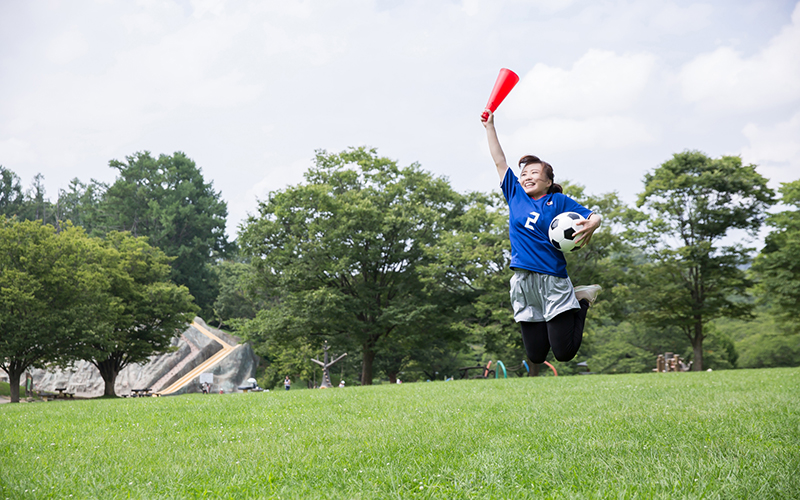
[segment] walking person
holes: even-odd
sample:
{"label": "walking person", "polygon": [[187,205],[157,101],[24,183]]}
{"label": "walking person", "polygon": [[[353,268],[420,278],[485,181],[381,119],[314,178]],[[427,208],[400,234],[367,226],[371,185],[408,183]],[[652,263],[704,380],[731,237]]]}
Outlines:
{"label": "walking person", "polygon": [[285,378],[284,383],[285,389],[286,391],[290,390],[291,385],[291,381],[288,375]]}
{"label": "walking person", "polygon": [[28,397],[32,397],[33,395],[33,378],[30,372],[26,372],[25,377],[25,396]]}
{"label": "walking person", "polygon": [[520,171],[519,179],[508,165],[496,132],[493,113],[487,111],[480,119],[486,130],[490,152],[500,178],[502,190],[509,207],[509,234],[511,245],[511,267],[514,273],[510,281],[510,294],[515,321],[520,324],[523,342],[529,359],[534,363],[543,363],[550,349],[558,361],[568,361],[574,358],[581,345],[586,315],[601,289],[598,284],[574,288],[568,276],[564,255],[549,242],[548,231],[552,218],[564,212],[576,212],[587,219],[576,222],[583,227],[575,233],[581,247],[588,243],[601,222],[601,216],[582,206],[564,194],[561,185],[554,183],[553,166],[532,155],[523,156],[519,161]]}

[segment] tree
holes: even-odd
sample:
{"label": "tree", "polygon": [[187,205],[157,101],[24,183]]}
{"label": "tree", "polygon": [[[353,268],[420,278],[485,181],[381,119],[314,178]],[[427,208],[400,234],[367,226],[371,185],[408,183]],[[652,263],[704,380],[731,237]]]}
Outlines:
{"label": "tree", "polygon": [[774,201],[774,192],[768,188],[766,179],[756,172],[754,164],[743,166],[740,158],[727,156],[714,160],[697,151],[686,151],[678,154],[645,176],[645,190],[639,196],[637,206],[644,209],[643,216],[649,216],[644,224],[646,231],[637,235],[646,248],[652,263],[644,267],[647,282],[636,291],[640,300],[649,306],[640,316],[650,324],[663,326],[674,325],[681,329],[692,345],[694,370],[703,370],[703,355],[704,325],[715,318],[723,316],[740,317],[750,314],[753,305],[744,300],[749,282],[742,268],[750,262],[750,249],[739,244],[723,245],[722,240],[731,235],[731,230],[738,229],[754,235],[761,226],[766,210]]}
{"label": "tree", "polygon": [[[322,341],[310,333],[309,327],[317,317],[314,310],[316,304],[306,304],[293,295],[288,295],[285,300],[273,304],[269,307],[259,310],[255,318],[245,322],[237,332],[252,343],[254,351],[264,362],[265,372],[262,378],[264,387],[277,387],[287,374],[294,380],[306,380],[309,387],[313,387],[311,383],[317,366],[311,363],[310,359],[320,354]],[[322,318],[335,313],[327,309]],[[341,342],[336,344],[336,350],[340,349]]]}
{"label": "tree", "polygon": [[150,243],[174,258],[171,265],[171,277],[174,282],[186,286],[207,316],[211,317],[211,306],[217,294],[216,282],[208,264],[212,262],[215,253],[224,251],[227,244],[224,232],[228,207],[219,192],[214,191],[212,183],[206,183],[199,168],[184,153],[178,152],[171,156],[162,155],[155,159],[146,150],[127,157],[125,163],[113,159],[109,165],[119,171],[119,178],[106,191],[101,208],[104,221],[99,224],[102,231],[129,231],[135,236],[148,236]]}
{"label": "tree", "polygon": [[264,329],[254,333],[251,327],[248,338],[264,338],[282,334],[281,327],[314,338],[313,346],[328,338],[336,348],[356,347],[362,355],[362,384],[371,384],[374,376],[373,365],[377,354],[395,345],[399,339],[423,334],[425,325],[442,321],[449,314],[440,295],[451,293],[443,287],[435,287],[423,281],[419,272],[432,258],[427,251],[450,226],[461,210],[463,200],[445,181],[421,170],[416,163],[401,169],[394,161],[378,156],[374,149],[353,148],[337,154],[317,151],[314,166],[306,173],[306,183],[273,193],[259,205],[259,215],[248,219],[240,236],[243,251],[250,257],[264,289],[273,290],[280,303],[271,312],[260,312],[253,325],[262,324]]}
{"label": "tree", "polygon": [[30,367],[40,367],[49,362],[56,362],[66,359],[88,320],[114,308],[103,293],[106,282],[98,261],[98,246],[85,236],[82,229],[67,225],[58,234],[53,226],[34,221],[18,221],[0,216],[0,366],[10,377],[12,402],[19,402],[19,377]]}
{"label": "tree", "polygon": [[100,207],[103,197],[108,186],[93,179],[88,185],[75,178],[70,181],[69,189],[59,189],[57,201],[53,208],[56,228],[65,221],[69,221],[73,224],[83,227],[87,234],[95,236],[101,236],[103,232],[98,230],[99,220],[101,216]]}
{"label": "tree", "polygon": [[148,244],[145,237],[134,237],[128,233],[110,232],[102,242],[104,249],[103,270],[109,282],[106,292],[108,302],[116,306],[94,317],[91,327],[83,331],[79,342],[71,352],[74,357],[87,360],[97,367],[104,381],[104,396],[115,396],[114,382],[119,372],[129,364],[145,362],[151,356],[169,351],[173,339],[181,333],[192,320],[198,309],[186,287],[173,284],[169,280],[169,259],[163,251]]}
{"label": "tree", "polygon": [[746,368],[789,367],[800,366],[800,334],[782,334],[758,333],[743,340],[737,344],[742,353],[739,362],[739,367]]}
{"label": "tree", "polygon": [[[508,236],[508,214],[506,202],[500,193],[491,194],[469,193],[462,213],[454,221],[452,229],[442,234],[436,244],[428,250],[431,259],[422,271],[428,282],[444,286],[456,296],[461,296],[466,299],[460,304],[454,304],[454,327],[460,332],[460,336],[474,346],[481,346],[484,351],[506,360],[519,358],[525,355],[519,329],[514,321],[509,295],[510,261],[510,242]],[[426,375],[431,378],[431,372],[447,369],[438,362],[446,358],[440,358],[428,364]]]}
{"label": "tree", "polygon": [[40,173],[34,177],[29,190],[25,194],[22,206],[20,207],[19,218],[22,220],[38,220],[44,223],[52,222],[53,214],[52,207],[48,199],[45,198],[46,191],[44,185],[44,176]]}
{"label": "tree", "polygon": [[237,320],[248,320],[254,318],[258,310],[265,306],[253,281],[254,268],[248,263],[229,260],[223,260],[215,263],[212,269],[219,284],[219,292],[213,304],[214,320],[219,328],[235,329],[238,324]]}
{"label": "tree", "polygon": [[12,171],[0,165],[0,215],[4,215],[10,217],[17,215],[23,203],[24,199],[19,177]]}
{"label": "tree", "polygon": [[735,344],[735,350],[738,356],[736,364],[737,368],[753,368],[791,366],[800,366],[800,333],[794,334],[786,331],[785,327],[779,325],[773,309],[768,303],[756,303],[755,318],[747,320],[720,318],[713,323],[716,331],[728,334]]}
{"label": "tree", "polygon": [[757,291],[762,304],[768,305],[778,322],[787,333],[800,334],[800,323],[797,319],[800,314],[800,179],[792,182],[782,183],[780,189],[782,203],[795,209],[769,215],[766,223],[774,229],[766,237],[764,247],[756,258],[752,269],[758,281]]}

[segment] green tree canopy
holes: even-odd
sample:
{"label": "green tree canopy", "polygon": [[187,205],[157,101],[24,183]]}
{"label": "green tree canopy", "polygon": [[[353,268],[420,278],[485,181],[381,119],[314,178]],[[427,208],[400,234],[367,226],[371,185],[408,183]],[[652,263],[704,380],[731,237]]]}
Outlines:
{"label": "green tree canopy", "polygon": [[[470,193],[465,196],[465,205],[461,213],[454,219],[451,229],[443,233],[434,246],[428,249],[429,259],[422,272],[426,280],[434,286],[444,286],[458,296],[468,299],[453,305],[455,321],[453,325],[470,344],[478,348],[471,354],[477,356],[487,353],[508,361],[519,359],[524,355],[520,332],[514,320],[509,296],[510,260],[510,242],[508,236],[508,214],[506,202],[499,192],[490,194]],[[431,342],[431,356],[421,352],[418,357],[421,367],[430,379],[435,372],[454,374],[452,354],[456,346],[446,344],[438,346]],[[470,366],[474,362],[471,356],[466,360]]]}
{"label": "green tree canopy", "polygon": [[800,179],[792,182],[782,183],[780,190],[782,203],[791,209],[772,214],[768,218],[767,223],[772,229],[765,239],[765,246],[756,258],[752,268],[759,282],[757,289],[762,303],[769,305],[778,322],[786,332],[796,334],[800,333],[800,268]]}
{"label": "green tree canopy", "polygon": [[54,223],[54,214],[50,201],[45,197],[46,193],[44,185],[44,176],[40,173],[34,176],[29,189],[25,191],[22,204],[17,215],[20,220],[38,220],[44,223]]}
{"label": "green tree canopy", "polygon": [[448,315],[452,313],[442,295],[452,293],[443,287],[434,287],[424,281],[418,271],[430,262],[431,256],[426,249],[434,245],[460,214],[463,200],[446,181],[421,170],[417,164],[403,168],[371,149],[355,148],[336,154],[318,150],[314,166],[306,174],[306,183],[273,193],[259,207],[259,215],[248,219],[240,236],[243,251],[251,258],[263,288],[274,291],[278,303],[272,309],[261,311],[248,329],[247,336],[257,342],[289,332],[315,338],[313,344],[321,345],[323,338],[329,338],[337,351],[352,347],[360,351],[362,359],[362,384],[372,384],[375,355],[413,342],[410,337],[424,338],[427,325],[438,323],[449,324]]}
{"label": "green tree canopy", "polygon": [[19,177],[12,171],[0,165],[0,215],[4,215],[10,217],[17,215],[22,206],[24,199]]}
{"label": "green tree canopy", "polygon": [[19,401],[19,379],[26,369],[68,359],[71,351],[90,321],[114,309],[115,305],[109,302],[103,291],[107,283],[98,254],[99,246],[85,235],[82,229],[66,225],[58,234],[53,226],[34,221],[18,221],[0,216],[0,367],[9,375],[13,401]]}
{"label": "green tree canopy", "polygon": [[224,232],[227,214],[227,204],[213,188],[212,183],[205,182],[201,170],[184,153],[178,152],[171,156],[163,155],[155,158],[145,151],[127,157],[125,162],[112,160],[109,165],[119,171],[119,177],[105,192],[102,205],[102,231],[129,231],[135,236],[147,236],[151,245],[158,247],[174,259],[171,265],[171,277],[174,282],[186,286],[207,316],[211,317],[211,306],[218,292],[214,276],[208,265],[216,252],[224,251],[227,244]]}
{"label": "green tree canopy", "polygon": [[99,236],[103,234],[99,229],[101,214],[100,206],[108,186],[93,179],[87,185],[78,179],[74,178],[70,182],[68,189],[59,189],[58,198],[53,208],[56,228],[65,221],[69,221],[73,224],[83,227],[88,235]]}
{"label": "green tree canopy", "polygon": [[645,190],[639,195],[638,206],[643,209],[645,232],[637,235],[644,244],[651,262],[644,270],[643,285],[637,290],[638,298],[649,306],[641,312],[647,323],[664,327],[671,325],[681,329],[693,346],[693,370],[703,370],[703,355],[704,325],[710,320],[725,315],[731,317],[748,315],[753,306],[744,299],[749,282],[742,268],[749,263],[751,250],[739,244],[722,245],[721,241],[736,228],[754,234],[760,228],[768,208],[774,201],[774,192],[767,187],[767,180],[755,171],[755,165],[743,165],[739,157],[724,156],[715,160],[698,151],[686,151],[678,154],[645,176]]}
{"label": "green tree canopy", "polygon": [[91,326],[82,332],[79,342],[71,352],[74,357],[87,360],[97,367],[105,383],[104,396],[115,396],[114,384],[118,373],[129,364],[145,362],[151,356],[169,351],[173,339],[181,333],[192,320],[198,309],[186,287],[173,284],[169,279],[169,258],[163,251],[148,244],[146,237],[134,237],[128,233],[110,232],[101,243],[104,251],[102,267],[110,286],[105,290],[108,302],[116,306],[94,317]]}
{"label": "green tree canopy", "polygon": [[219,284],[219,292],[213,304],[214,319],[219,328],[236,329],[241,320],[246,320],[254,318],[256,314],[264,305],[254,279],[254,268],[249,263],[230,260],[223,260],[215,263],[212,268],[216,276],[216,280]]}

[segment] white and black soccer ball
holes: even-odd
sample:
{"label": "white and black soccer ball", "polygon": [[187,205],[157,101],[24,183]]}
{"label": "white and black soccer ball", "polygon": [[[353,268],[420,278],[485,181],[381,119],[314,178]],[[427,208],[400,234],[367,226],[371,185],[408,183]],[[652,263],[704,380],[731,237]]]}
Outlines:
{"label": "white and black soccer ball", "polygon": [[549,228],[548,235],[551,243],[554,247],[563,252],[568,252],[580,249],[576,246],[575,233],[582,227],[575,224],[577,221],[584,220],[584,217],[577,213],[573,212],[565,212],[556,216],[552,221]]}

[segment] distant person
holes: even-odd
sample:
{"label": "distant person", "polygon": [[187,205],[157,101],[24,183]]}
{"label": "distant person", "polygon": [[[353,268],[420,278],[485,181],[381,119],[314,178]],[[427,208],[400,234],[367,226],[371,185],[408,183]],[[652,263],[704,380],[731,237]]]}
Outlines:
{"label": "distant person", "polygon": [[286,391],[290,390],[291,385],[291,381],[289,377],[290,376],[286,376],[284,382],[285,389]]}
{"label": "distant person", "polygon": [[344,388],[345,386],[345,381],[343,380],[341,380],[338,387],[340,388]]}

